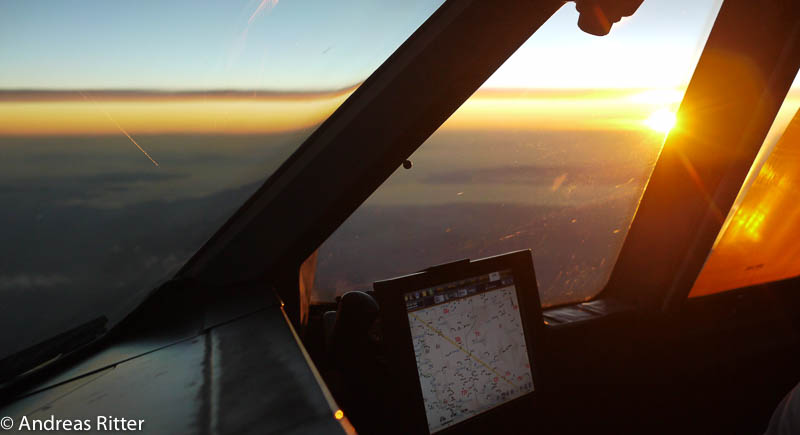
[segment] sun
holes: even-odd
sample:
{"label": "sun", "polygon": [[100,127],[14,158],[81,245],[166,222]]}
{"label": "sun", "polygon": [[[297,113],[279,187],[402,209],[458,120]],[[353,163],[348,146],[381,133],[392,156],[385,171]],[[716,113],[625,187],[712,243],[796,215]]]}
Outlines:
{"label": "sun", "polygon": [[671,129],[675,126],[677,119],[675,113],[667,109],[660,109],[651,114],[643,123],[654,131],[662,133],[669,133]]}

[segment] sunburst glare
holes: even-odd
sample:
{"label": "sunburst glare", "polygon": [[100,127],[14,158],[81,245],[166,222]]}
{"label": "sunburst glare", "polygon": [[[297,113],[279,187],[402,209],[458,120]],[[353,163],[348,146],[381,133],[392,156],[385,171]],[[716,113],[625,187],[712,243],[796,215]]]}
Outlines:
{"label": "sunburst glare", "polygon": [[671,129],[676,125],[677,118],[675,113],[667,109],[659,109],[651,114],[643,123],[654,131],[662,133],[669,133]]}

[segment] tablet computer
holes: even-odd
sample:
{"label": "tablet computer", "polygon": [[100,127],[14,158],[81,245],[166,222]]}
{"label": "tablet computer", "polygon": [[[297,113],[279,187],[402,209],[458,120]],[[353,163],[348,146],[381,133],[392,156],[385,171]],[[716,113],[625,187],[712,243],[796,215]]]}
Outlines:
{"label": "tablet computer", "polygon": [[465,260],[426,269],[418,273],[374,283],[375,294],[380,304],[384,351],[393,383],[392,391],[388,393],[402,418],[392,424],[398,433],[431,433],[484,431],[499,422],[506,423],[524,415],[540,388],[537,362],[544,325],[530,250],[525,250],[479,260]]}

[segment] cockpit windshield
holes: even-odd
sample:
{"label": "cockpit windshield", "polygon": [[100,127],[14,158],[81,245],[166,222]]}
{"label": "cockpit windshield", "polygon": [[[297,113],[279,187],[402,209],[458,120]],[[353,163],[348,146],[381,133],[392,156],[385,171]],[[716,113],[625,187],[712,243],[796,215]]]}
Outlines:
{"label": "cockpit windshield", "polygon": [[667,133],[676,121],[676,112],[722,2],[713,0],[699,1],[646,0],[635,15],[617,24],[608,36],[598,37],[582,33],[577,27],[578,14],[573,3],[566,4],[503,64],[411,157],[412,169],[399,168],[320,248],[312,300],[329,301],[347,291],[369,289],[373,281],[406,274],[427,266],[467,258],[479,258],[520,249],[532,249],[542,304],[548,306],[588,300],[605,287]]}
{"label": "cockpit windshield", "polygon": [[157,285],[176,271],[351,92],[439,7],[443,0],[382,1],[356,0],[342,2],[258,0],[222,1],[118,2],[88,1],[74,2],[3,2],[0,8],[0,126],[0,274],[0,330],[17,332],[0,334],[0,359],[74,327],[102,317],[112,326]]}

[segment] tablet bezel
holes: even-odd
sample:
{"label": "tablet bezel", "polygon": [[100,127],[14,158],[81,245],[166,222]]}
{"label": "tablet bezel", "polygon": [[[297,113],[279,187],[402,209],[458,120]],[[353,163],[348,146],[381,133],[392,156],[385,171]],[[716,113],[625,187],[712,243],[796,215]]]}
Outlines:
{"label": "tablet bezel", "polygon": [[535,398],[541,390],[540,365],[544,328],[541,307],[530,249],[487,258],[470,261],[466,260],[434,267],[409,275],[375,282],[373,286],[380,306],[384,354],[386,356],[392,387],[388,394],[397,400],[388,401],[403,408],[394,410],[401,417],[391,424],[398,433],[429,433],[425,409],[404,298],[404,294],[413,291],[498,271],[510,269],[513,276],[528,353],[534,385],[533,391],[435,433],[439,435],[454,432],[479,432],[496,427],[500,423],[506,423],[525,413],[525,408],[533,405]]}

